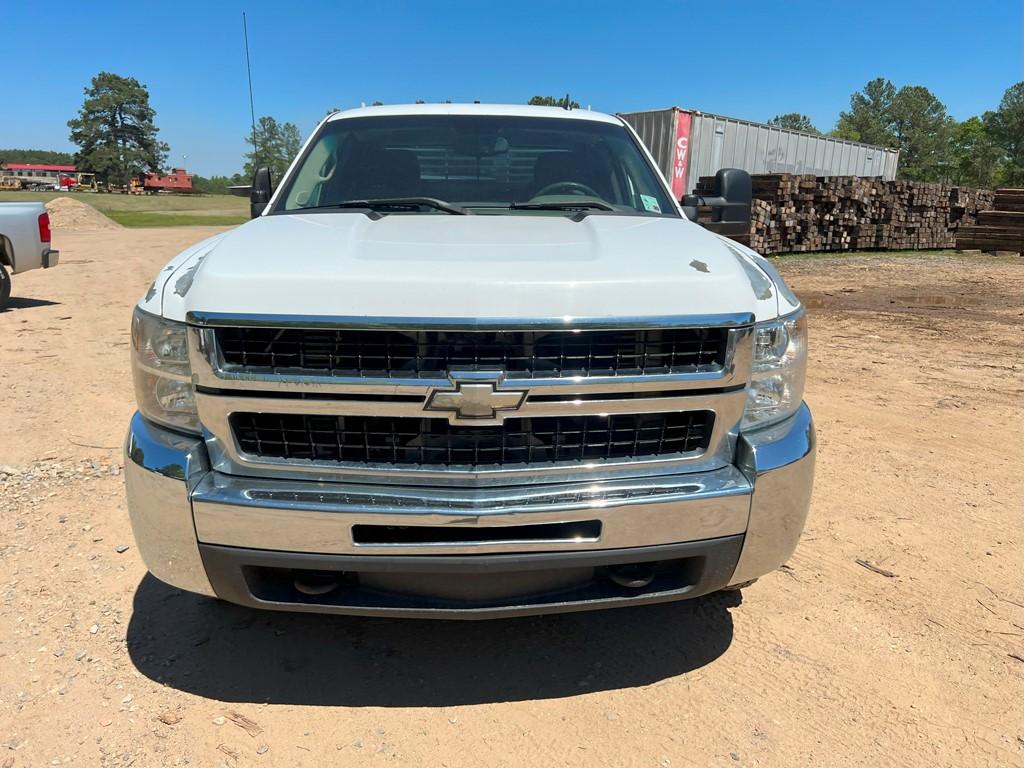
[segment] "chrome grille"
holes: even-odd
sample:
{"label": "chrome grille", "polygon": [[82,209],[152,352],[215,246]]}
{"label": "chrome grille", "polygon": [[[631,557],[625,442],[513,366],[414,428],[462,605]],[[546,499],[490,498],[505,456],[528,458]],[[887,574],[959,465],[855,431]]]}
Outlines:
{"label": "chrome grille", "polygon": [[281,459],[426,466],[492,466],[576,462],[685,454],[707,450],[715,415],[708,411],[678,411],[674,412],[525,418],[511,418],[498,425],[470,426],[451,425],[444,419],[366,416],[256,413],[234,413],[229,420],[241,450],[254,456]]}
{"label": "chrome grille", "polygon": [[443,377],[450,370],[502,370],[510,377],[542,377],[647,375],[719,370],[725,363],[728,333],[724,328],[678,328],[544,331],[388,330],[248,327],[217,327],[216,342],[225,367],[257,372],[306,371],[349,377]]}
{"label": "chrome grille", "polygon": [[[228,475],[438,487],[517,486],[534,483],[585,482],[719,469],[732,461],[733,440],[743,412],[753,349],[753,316],[748,313],[703,316],[545,319],[325,317],[226,315],[190,312],[187,317],[195,396],[213,468]],[[503,407],[488,416],[467,409],[489,402]],[[500,393],[526,393],[515,408]],[[439,394],[455,409],[433,407]]]}

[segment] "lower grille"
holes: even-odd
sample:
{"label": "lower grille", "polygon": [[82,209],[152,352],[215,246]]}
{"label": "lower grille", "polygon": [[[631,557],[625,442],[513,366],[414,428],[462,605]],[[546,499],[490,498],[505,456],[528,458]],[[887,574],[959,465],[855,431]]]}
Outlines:
{"label": "lower grille", "polygon": [[449,526],[427,525],[396,526],[365,524],[357,524],[352,527],[353,544],[361,545],[414,545],[519,542],[599,542],[602,525],[598,519],[566,523],[544,523],[527,525],[477,526]]}
{"label": "lower grille", "polygon": [[232,429],[241,450],[249,455],[268,458],[327,461],[351,463],[438,466],[497,466],[513,464],[555,463],[650,457],[701,452],[707,449],[715,415],[707,410],[682,412],[575,416],[507,419],[502,425],[456,426],[437,418],[425,418],[236,413],[231,416]]}

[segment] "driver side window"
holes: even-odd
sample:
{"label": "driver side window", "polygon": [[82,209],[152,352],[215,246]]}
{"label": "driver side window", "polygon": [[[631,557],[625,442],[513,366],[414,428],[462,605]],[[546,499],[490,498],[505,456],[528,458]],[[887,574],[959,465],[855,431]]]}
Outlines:
{"label": "driver side window", "polygon": [[306,162],[302,165],[296,178],[289,191],[285,203],[290,208],[301,208],[319,205],[323,187],[332,180],[337,169],[337,144],[334,136],[327,136],[313,147]]}
{"label": "driver side window", "polygon": [[633,155],[625,155],[622,168],[623,174],[629,183],[629,192],[630,198],[627,204],[641,211],[650,210],[649,205],[644,202],[644,198],[657,200],[664,194],[663,190],[654,186],[656,180],[648,173],[642,173],[639,163],[639,158]]}

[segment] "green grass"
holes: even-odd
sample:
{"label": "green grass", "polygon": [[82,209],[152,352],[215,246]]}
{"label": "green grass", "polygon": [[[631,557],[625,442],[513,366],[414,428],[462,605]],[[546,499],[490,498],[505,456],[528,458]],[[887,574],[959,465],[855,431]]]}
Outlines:
{"label": "green grass", "polygon": [[68,197],[90,205],[122,225],[128,227],[155,227],[200,225],[225,226],[240,224],[248,219],[248,199],[229,195],[131,195],[90,193],[0,191],[0,201],[32,201],[47,202],[58,197]]}
{"label": "green grass", "polygon": [[249,215],[214,215],[187,213],[172,213],[141,211],[107,211],[106,215],[124,227],[161,227],[184,226],[232,226],[240,224],[248,220]]}

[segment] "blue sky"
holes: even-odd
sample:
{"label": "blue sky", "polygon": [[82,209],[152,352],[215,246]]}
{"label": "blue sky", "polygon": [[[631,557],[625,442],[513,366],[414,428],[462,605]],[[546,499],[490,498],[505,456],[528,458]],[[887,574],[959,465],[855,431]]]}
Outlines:
{"label": "blue sky", "polygon": [[871,2],[747,2],[740,0],[685,2],[575,2],[401,1],[274,2],[221,0],[160,2],[0,0],[0,36],[4,41],[4,61],[0,85],[0,146],[71,150],[65,122],[76,114],[89,79],[102,69],[135,77],[149,87],[162,138],[171,145],[170,161],[206,175],[238,171],[249,121],[240,12],[248,14],[257,113],[295,122],[306,135],[329,107],[350,107],[378,99],[388,103],[444,100],[524,103],[533,94],[572,95],[583,104],[608,113],[676,105],[760,121],[790,110],[807,113],[821,129],[830,129],[852,93],[875,76],[931,88],[959,120],[995,107],[1007,87],[1024,78],[1024,3],[1019,0],[956,2]]}

